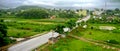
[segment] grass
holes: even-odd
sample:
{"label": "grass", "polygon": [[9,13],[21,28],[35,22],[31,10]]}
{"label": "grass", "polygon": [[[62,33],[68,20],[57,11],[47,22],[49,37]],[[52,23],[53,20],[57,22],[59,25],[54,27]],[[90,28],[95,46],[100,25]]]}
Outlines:
{"label": "grass", "polygon": [[61,18],[49,19],[27,19],[13,18],[0,18],[3,19],[7,22],[4,23],[8,26],[8,34],[7,35],[11,37],[23,38],[24,36],[24,38],[27,37],[42,33],[42,32],[46,31],[50,31],[52,29],[57,25],[59,24],[63,24],[68,20],[70,19],[64,18],[66,19]]}
{"label": "grass", "polygon": [[8,36],[15,37],[27,37],[35,35],[41,33],[45,31],[49,31],[55,27],[55,25],[49,24],[45,25],[43,24],[39,24],[25,23],[11,22],[6,22],[6,24],[8,27]]}
{"label": "grass", "polygon": [[[81,36],[88,39],[93,39],[94,40],[106,42],[108,40],[114,40],[118,42],[119,42],[120,45],[120,39],[119,41],[120,37],[120,33],[118,28],[120,27],[120,26],[113,24],[88,24],[88,28],[84,29],[82,27],[78,27],[80,28],[75,29],[71,32],[69,33],[77,36],[80,36],[81,38]],[[116,30],[111,31],[105,30],[99,30],[99,26],[113,26],[117,28],[117,33]],[[93,29],[89,28],[93,26],[94,28]],[[120,47],[119,45],[118,47]],[[115,32],[114,33],[114,31],[115,31]]]}
{"label": "grass", "polygon": [[7,35],[11,37],[24,38],[35,35],[41,32],[33,32],[28,30],[24,30],[12,28],[9,28],[8,30],[8,34]]}
{"label": "grass", "polygon": [[45,51],[113,51],[108,49],[103,49],[103,48],[95,45],[89,44],[91,43],[84,42],[80,40],[69,37],[65,38],[64,40],[64,38],[59,40],[58,42],[53,45],[51,45],[47,47],[44,49],[42,50]]}
{"label": "grass", "polygon": [[[70,19],[66,18],[61,18],[49,19],[50,18],[42,19],[27,19],[15,18],[2,18],[0,19],[11,20],[15,20],[15,21],[19,20],[19,22],[34,22],[32,23],[39,22],[45,22],[48,23],[46,22],[53,23],[64,23]],[[72,19],[72,18],[71,17],[71,19]]]}
{"label": "grass", "polygon": [[56,18],[54,19],[44,19],[36,20],[34,21],[43,22],[47,22],[60,23],[64,23],[70,19],[66,18],[62,19],[64,18]]}

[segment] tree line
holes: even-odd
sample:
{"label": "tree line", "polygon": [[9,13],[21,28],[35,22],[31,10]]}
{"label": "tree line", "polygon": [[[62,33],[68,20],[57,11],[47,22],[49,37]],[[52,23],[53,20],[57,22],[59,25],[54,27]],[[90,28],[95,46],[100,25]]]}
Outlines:
{"label": "tree line", "polygon": [[[56,9],[45,9],[39,8],[35,8],[33,9],[26,9],[15,11],[11,10],[13,11],[7,10],[0,10],[0,17],[15,16],[15,17],[20,18],[30,19],[34,19],[35,18],[36,19],[49,18],[54,15],[55,16],[61,18],[75,18],[80,16],[74,12],[76,11],[72,10],[68,10]],[[7,16],[5,16],[5,15],[6,15]]]}

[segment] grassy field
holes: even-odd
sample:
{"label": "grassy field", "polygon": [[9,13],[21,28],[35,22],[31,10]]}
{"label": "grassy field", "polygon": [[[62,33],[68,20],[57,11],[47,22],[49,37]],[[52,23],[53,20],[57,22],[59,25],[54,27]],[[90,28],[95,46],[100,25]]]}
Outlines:
{"label": "grassy field", "polygon": [[[43,22],[48,23],[64,23],[70,19],[66,18],[60,18],[48,19],[50,18],[42,19],[27,19],[15,18],[2,18],[0,19],[11,20],[17,21],[20,22],[24,22],[31,23],[29,22],[34,23],[39,23]],[[71,19],[72,19],[72,18],[71,17]],[[18,21],[18,20],[19,20],[20,21]]]}
{"label": "grassy field", "polygon": [[[74,30],[69,34],[71,34],[81,37],[81,36],[88,39],[93,39],[94,40],[101,41],[105,42],[109,40],[114,40],[118,42],[119,43],[115,45],[118,45],[119,44],[120,46],[120,29],[119,31],[120,26],[113,24],[88,24],[88,28],[84,29],[80,27]],[[112,26],[118,28],[115,30],[110,31],[108,30],[101,30],[100,31],[99,26]],[[94,27],[92,30],[91,27]],[[120,47],[119,45],[118,48],[119,47]]]}
{"label": "grassy field", "polygon": [[57,18],[53,19],[27,19],[13,18],[2,18],[0,19],[4,19],[5,23],[8,27],[8,34],[7,35],[11,37],[15,37],[20,38],[24,37],[24,38],[38,34],[43,33],[41,32],[49,31],[55,27],[55,26],[59,24],[63,24],[68,20],[70,19]]}
{"label": "grassy field", "polygon": [[51,45],[42,50],[43,51],[111,51],[113,50],[103,49],[103,48],[89,43],[81,41],[82,40],[75,39],[70,37],[66,37],[64,40],[64,38],[59,40],[56,44]]}

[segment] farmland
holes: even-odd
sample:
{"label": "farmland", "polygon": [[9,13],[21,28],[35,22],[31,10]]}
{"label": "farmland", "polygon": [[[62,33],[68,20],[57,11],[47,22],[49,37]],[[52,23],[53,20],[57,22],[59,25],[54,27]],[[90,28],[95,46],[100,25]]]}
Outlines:
{"label": "farmland", "polygon": [[23,38],[27,37],[42,33],[42,32],[49,31],[54,28],[57,24],[63,24],[67,21],[65,20],[70,20],[68,19],[64,19],[60,18],[52,19],[53,20],[49,19],[26,19],[12,18],[1,18],[4,19],[5,23],[8,27],[8,36],[12,37],[21,38],[25,37]]}

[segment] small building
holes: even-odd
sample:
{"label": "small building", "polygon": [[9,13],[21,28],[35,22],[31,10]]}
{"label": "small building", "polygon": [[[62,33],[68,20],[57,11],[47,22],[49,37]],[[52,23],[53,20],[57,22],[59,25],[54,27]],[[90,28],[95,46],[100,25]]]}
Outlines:
{"label": "small building", "polygon": [[55,19],[57,17],[54,15],[49,18],[51,19]]}

